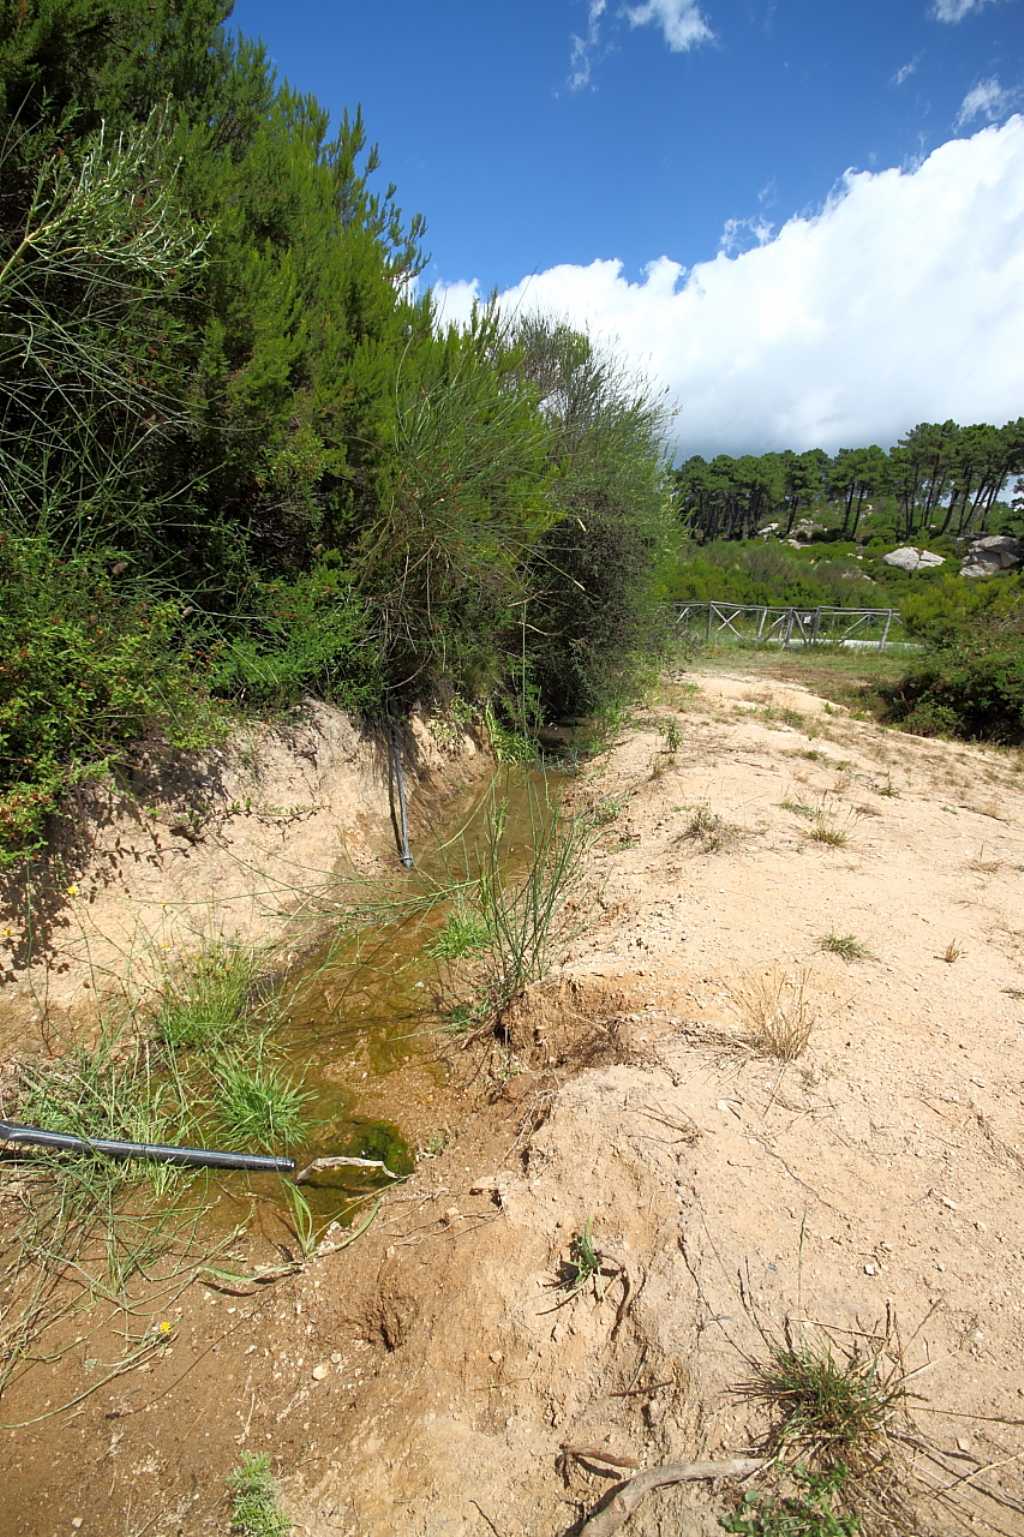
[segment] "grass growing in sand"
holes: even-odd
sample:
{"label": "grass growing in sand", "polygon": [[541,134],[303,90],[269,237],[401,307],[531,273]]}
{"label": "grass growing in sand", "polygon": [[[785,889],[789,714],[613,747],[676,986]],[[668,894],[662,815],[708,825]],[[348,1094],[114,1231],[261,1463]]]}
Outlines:
{"label": "grass growing in sand", "polygon": [[488,948],[490,935],[484,915],[460,901],[453,909],[436,937],[426,948],[426,954],[434,960],[454,961]]}
{"label": "grass growing in sand", "polygon": [[826,813],[822,811],[816,814],[812,823],[806,834],[809,840],[829,847],[840,848],[848,845],[851,837],[851,830]]}
{"label": "grass growing in sand", "polygon": [[751,1490],[744,1495],[740,1509],[730,1518],[723,1518],[720,1524],[725,1531],[740,1537],[855,1537],[861,1530],[859,1517],[841,1510],[847,1471],[840,1467],[824,1473],[813,1473],[799,1464],[793,1471],[793,1491],[783,1495]]}
{"label": "grass growing in sand", "polygon": [[232,1503],[231,1512],[232,1520],[231,1531],[239,1537],[288,1537],[294,1528],[281,1509],[276,1486],[271,1473],[269,1459],[266,1454],[243,1453],[238,1467],[228,1479],[228,1488]]}
{"label": "grass growing in sand", "polygon": [[169,978],[165,984],[155,1026],[157,1036],[173,1050],[219,1048],[242,1031],[254,1010],[254,995],[259,973],[259,959],[251,948],[216,942],[208,947],[180,974]]}
{"label": "grass growing in sand", "polygon": [[772,1057],[785,1062],[796,1060],[807,1047],[817,1016],[807,995],[808,977],[804,971],[792,978],[779,969],[730,989],[731,998],[741,1025],[740,1041],[756,1054]]}
{"label": "grass growing in sand", "polygon": [[697,844],[703,853],[717,852],[727,842],[730,830],[723,818],[713,811],[708,803],[701,803],[694,808],[681,837]]}
{"label": "grass growing in sand", "polygon": [[[856,1518],[858,1525],[830,1527],[825,1517],[835,1509],[819,1498],[821,1525],[754,1525],[746,1529],[752,1537],[808,1532],[808,1537],[850,1531],[897,1533],[916,1529],[905,1498],[910,1391],[894,1314],[888,1308],[884,1323],[874,1330],[858,1330],[840,1345],[821,1327],[798,1337],[788,1319],[775,1337],[759,1326],[766,1353],[750,1363],[751,1375],[734,1389],[739,1397],[768,1411],[769,1423],[762,1450],[773,1461],[775,1474],[795,1478],[800,1501],[813,1507],[812,1492],[837,1496],[846,1515]],[[785,1500],[766,1510],[775,1517],[785,1512]]]}
{"label": "grass growing in sand", "polygon": [[819,948],[823,951],[837,955],[847,962],[872,959],[872,952],[852,935],[843,935],[832,932],[822,937],[819,942]]}

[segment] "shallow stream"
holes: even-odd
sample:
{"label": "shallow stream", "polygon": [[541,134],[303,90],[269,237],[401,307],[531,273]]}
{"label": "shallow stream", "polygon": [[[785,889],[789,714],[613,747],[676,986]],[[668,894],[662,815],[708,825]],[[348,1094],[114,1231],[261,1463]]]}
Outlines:
{"label": "shallow stream", "polygon": [[[500,862],[503,879],[515,884],[528,870],[539,820],[554,816],[564,776],[531,768],[508,767],[451,801],[443,816],[413,847],[415,869],[405,873],[399,865],[386,897],[393,906],[372,921],[346,925],[324,943],[283,986],[284,1012],[274,1038],[291,1072],[312,1096],[308,1108],[314,1127],[307,1144],[289,1150],[300,1169],[319,1156],[336,1155],[382,1160],[396,1176],[411,1173],[418,1148],[440,1148],[452,1131],[444,1122],[444,967],[426,951],[446,923],[460,886],[473,881],[478,873],[480,839],[496,801],[505,807]],[[391,1183],[388,1177],[349,1168],[315,1173],[301,1188],[319,1227],[333,1219],[346,1221],[355,1213],[354,1197]],[[233,1178],[222,1181],[217,1223],[278,1216],[289,1201],[285,1182]]]}

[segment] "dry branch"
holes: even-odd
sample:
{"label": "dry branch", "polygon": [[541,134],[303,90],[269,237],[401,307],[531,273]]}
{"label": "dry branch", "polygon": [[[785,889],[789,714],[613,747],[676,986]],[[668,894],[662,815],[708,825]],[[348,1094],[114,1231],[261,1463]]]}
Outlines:
{"label": "dry branch", "polygon": [[317,1157],[294,1176],[294,1184],[300,1184],[316,1173],[336,1167],[351,1167],[366,1170],[378,1170],[392,1180],[397,1180],[402,1177],[396,1174],[381,1160],[332,1155]]}
{"label": "dry branch", "polygon": [[721,1461],[665,1464],[642,1472],[621,1486],[613,1495],[608,1503],[600,1506],[581,1528],[580,1537],[610,1537],[619,1530],[636,1510],[646,1494],[655,1489],[686,1481],[747,1478],[765,1467],[763,1459],[747,1458],[734,1458]]}

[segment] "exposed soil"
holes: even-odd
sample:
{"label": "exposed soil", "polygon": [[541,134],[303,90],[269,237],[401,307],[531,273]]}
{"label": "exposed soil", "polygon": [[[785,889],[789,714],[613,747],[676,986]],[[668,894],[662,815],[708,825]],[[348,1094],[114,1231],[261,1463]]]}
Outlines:
{"label": "exposed soil", "polygon": [[[361,1238],[264,1290],[237,1297],[194,1285],[166,1310],[170,1339],[146,1366],[96,1389],[69,1415],[5,1435],[2,1537],[46,1537],[75,1529],[108,1537],[228,1532],[224,1480],[243,1448],[270,1452],[295,1529],[319,1537],[507,1537],[567,1535],[623,1473],[559,1461],[562,1445],[597,1448],[639,1464],[733,1455],[763,1442],[766,1413],[734,1392],[787,1319],[802,1339],[828,1327],[839,1346],[871,1335],[894,1309],[916,1403],[905,1449],[919,1483],[951,1487],[951,1500],[918,1502],[921,1532],[1024,1532],[1023,1232],[1020,1053],[1024,1031],[1024,789],[1018,756],[890,734],[805,691],[736,671],[678,680],[659,706],[575,784],[578,806],[604,806],[604,830],[569,910],[558,972],[520,1001],[506,1021],[507,1041],[452,1051],[447,1087],[432,1112],[456,1137],[389,1198]],[[805,1053],[787,1065],[749,1050],[743,996],[765,975],[801,977],[815,1018]],[[0,1409],[4,1423],[23,1421],[92,1386],[126,1345],[97,1331],[74,1352],[20,1380]],[[651,1493],[626,1529],[640,1537],[711,1537],[734,1496],[704,1483]],[[588,1224],[610,1270],[602,1297],[558,1286],[573,1238]],[[825,934],[853,935],[872,955],[848,962],[819,948]],[[833,847],[810,837],[818,814],[847,840]],[[663,729],[675,720],[682,743],[669,753]],[[140,1307],[139,1335],[165,1315]]]}
{"label": "exposed soil", "polygon": [[[311,700],[290,728],[258,725],[235,733],[225,748],[188,756],[153,746],[123,782],[84,786],[69,803],[44,859],[0,885],[0,981],[4,986],[0,1050],[39,1045],[66,1024],[95,1013],[96,995],[128,988],[137,996],[161,980],[169,958],[180,957],[217,937],[269,945],[286,937],[290,947],[276,958],[284,966],[316,938],[347,876],[373,876],[396,864],[395,800],[387,742],[359,730],[345,714]],[[489,765],[471,736],[442,720],[414,716],[401,743],[412,819],[418,832],[426,826],[448,796]]]}

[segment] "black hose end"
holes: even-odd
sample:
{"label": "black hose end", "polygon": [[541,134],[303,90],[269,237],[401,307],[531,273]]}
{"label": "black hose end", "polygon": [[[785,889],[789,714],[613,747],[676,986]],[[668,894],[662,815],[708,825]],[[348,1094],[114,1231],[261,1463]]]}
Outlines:
{"label": "black hose end", "polygon": [[401,856],[401,863],[405,869],[410,870],[414,868],[414,860],[412,854],[406,854]]}

